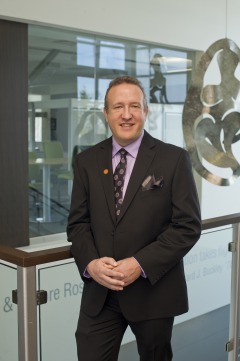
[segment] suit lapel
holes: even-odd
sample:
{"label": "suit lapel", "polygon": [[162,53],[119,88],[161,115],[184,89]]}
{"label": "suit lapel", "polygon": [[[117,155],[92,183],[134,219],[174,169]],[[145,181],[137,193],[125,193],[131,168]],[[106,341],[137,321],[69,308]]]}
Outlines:
{"label": "suit lapel", "polygon": [[123,217],[126,211],[129,206],[147,174],[149,168],[156,154],[154,137],[151,137],[145,130],[145,133],[141,143],[135,163],[128,185],[122,206],[118,221]]}
{"label": "suit lapel", "polygon": [[112,137],[110,137],[104,142],[100,144],[100,148],[97,154],[97,157],[100,177],[102,182],[105,195],[109,210],[109,211],[114,222],[116,221],[115,212],[114,189],[113,179],[112,164]]}

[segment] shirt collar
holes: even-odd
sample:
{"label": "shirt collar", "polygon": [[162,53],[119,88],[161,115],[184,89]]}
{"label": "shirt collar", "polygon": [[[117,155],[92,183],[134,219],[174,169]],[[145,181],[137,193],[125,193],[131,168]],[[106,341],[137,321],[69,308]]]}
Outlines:
{"label": "shirt collar", "polygon": [[[138,139],[131,143],[127,146],[123,148],[133,157],[136,158],[137,156],[138,151],[144,134],[144,130],[141,135],[140,135]],[[123,147],[119,145],[113,135],[112,137],[112,157],[114,157],[119,150]]]}

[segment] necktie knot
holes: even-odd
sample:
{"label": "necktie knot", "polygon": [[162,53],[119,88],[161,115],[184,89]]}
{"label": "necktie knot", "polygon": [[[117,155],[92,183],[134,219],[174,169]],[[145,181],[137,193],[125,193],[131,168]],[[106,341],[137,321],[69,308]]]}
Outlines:
{"label": "necktie knot", "polygon": [[121,156],[125,157],[128,152],[123,148],[122,148],[117,152],[119,152]]}
{"label": "necktie knot", "polygon": [[122,165],[126,163],[127,162],[126,157],[126,156],[128,152],[123,148],[121,148],[118,152],[120,155],[120,161],[118,165],[119,166],[120,166],[122,162]]}

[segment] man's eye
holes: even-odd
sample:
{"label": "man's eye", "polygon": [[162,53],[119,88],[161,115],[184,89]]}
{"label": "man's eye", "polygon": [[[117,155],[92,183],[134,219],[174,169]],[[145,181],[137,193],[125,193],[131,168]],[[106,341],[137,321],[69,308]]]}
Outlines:
{"label": "man's eye", "polygon": [[131,107],[135,109],[139,109],[140,107],[141,106],[137,104],[133,104]]}

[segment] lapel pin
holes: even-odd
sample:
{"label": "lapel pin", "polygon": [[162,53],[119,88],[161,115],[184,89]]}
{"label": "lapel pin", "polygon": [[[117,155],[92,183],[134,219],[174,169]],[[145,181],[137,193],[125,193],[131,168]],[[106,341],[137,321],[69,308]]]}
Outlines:
{"label": "lapel pin", "polygon": [[106,175],[110,172],[109,171],[108,169],[104,169],[103,173]]}

